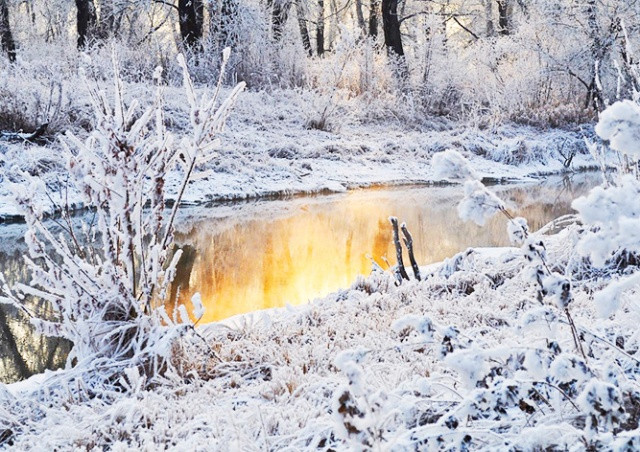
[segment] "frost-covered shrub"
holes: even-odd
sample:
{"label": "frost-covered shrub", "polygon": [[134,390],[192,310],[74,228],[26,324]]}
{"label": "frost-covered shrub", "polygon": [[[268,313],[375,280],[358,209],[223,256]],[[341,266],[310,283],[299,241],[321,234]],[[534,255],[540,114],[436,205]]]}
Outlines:
{"label": "frost-covered shrub", "polygon": [[597,134],[604,140],[608,141],[611,148],[635,160],[640,159],[640,106],[637,102],[629,100],[623,100],[625,101],[617,102],[605,110],[600,116],[599,121],[595,129]]}
{"label": "frost-covered shrub", "polygon": [[[69,219],[68,208],[62,206],[63,220],[67,226],[65,233],[57,236],[44,226],[42,212],[33,201],[35,193],[45,189],[38,180],[27,178],[27,184],[16,184],[15,193],[29,227],[25,239],[29,247],[27,262],[31,272],[30,284],[19,284],[12,288],[3,283],[4,296],[0,301],[13,304],[24,310],[40,333],[67,338],[74,343],[68,362],[83,372],[94,369],[87,375],[98,383],[117,382],[114,378],[123,367],[137,367],[146,378],[154,378],[169,365],[175,339],[188,330],[173,323],[191,324],[184,306],[171,316],[163,308],[181,251],[172,253],[174,222],[184,192],[203,164],[214,158],[218,135],[223,127],[231,106],[244,86],[239,84],[223,102],[219,97],[220,84],[214,93],[197,99],[185,61],[181,58],[187,102],[190,107],[191,131],[178,141],[165,128],[162,101],[162,88],[159,84],[155,104],[144,111],[138,111],[137,101],[125,107],[121,80],[116,76],[113,104],[103,92],[91,91],[96,128],[84,140],[69,132],[62,140],[70,176],[78,190],[83,193],[86,206],[95,209],[95,220],[76,231]],[[27,296],[35,296],[48,301],[58,317],[58,321],[46,321],[34,317],[20,302]],[[202,316],[202,307],[197,296],[192,301],[196,312]],[[173,207],[167,212],[165,200],[169,194],[175,199]]]}
{"label": "frost-covered shrub", "polygon": [[459,152],[451,149],[434,154],[432,161],[433,176],[437,179],[463,180],[468,179],[479,180],[478,176],[469,163]]}
{"label": "frost-covered shrub", "polygon": [[[632,274],[617,281],[612,281],[594,297],[598,312],[605,317],[611,315],[619,308],[623,292],[640,284],[640,275],[636,272],[640,250],[640,181],[638,177],[638,161],[640,157],[640,108],[635,101],[625,100],[614,104],[603,112],[596,127],[596,131],[600,138],[608,142],[611,149],[617,152],[620,158],[616,177],[605,177],[606,186],[595,187],[588,195],[575,200],[572,205],[577,211],[586,229],[577,245],[577,251],[588,260],[596,268],[609,273],[621,270]],[[603,154],[596,145],[591,144],[592,152],[601,158]]]}
{"label": "frost-covered shrub", "polygon": [[616,251],[623,250],[636,253],[640,252],[640,183],[633,175],[624,175],[617,180],[616,186],[594,188],[587,196],[576,199],[572,205],[578,212],[584,223],[592,227],[583,237],[578,246],[578,251],[585,256],[589,257],[594,265],[601,267],[609,260]]}

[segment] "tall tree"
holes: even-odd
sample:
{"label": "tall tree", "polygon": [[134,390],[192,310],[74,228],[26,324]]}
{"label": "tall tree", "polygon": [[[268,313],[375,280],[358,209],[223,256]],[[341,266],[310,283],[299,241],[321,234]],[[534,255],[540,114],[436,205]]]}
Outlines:
{"label": "tall tree", "polygon": [[485,14],[485,28],[486,36],[494,36],[495,32],[494,20],[493,13],[493,6],[494,0],[484,0]]}
{"label": "tall tree", "polygon": [[203,34],[204,8],[202,0],[178,0],[178,9],[180,30],[182,41],[186,48],[192,51],[201,51],[202,47],[201,42]]}
{"label": "tall tree", "polygon": [[404,52],[403,48],[397,9],[398,4],[398,0],[382,0],[382,10],[383,28],[385,40],[385,44],[389,52],[394,54],[400,57],[404,56]]}
{"label": "tall tree", "polygon": [[77,45],[80,50],[85,47],[90,39],[92,31],[95,29],[97,19],[95,6],[92,0],[75,0],[77,9]]}
{"label": "tall tree", "polygon": [[378,31],[378,17],[377,13],[378,7],[378,0],[370,0],[369,11],[369,19],[368,23],[369,31],[369,37],[377,37]]}
{"label": "tall tree", "polygon": [[325,50],[324,45],[325,22],[324,15],[324,0],[318,0],[318,17],[316,27],[316,42],[317,52],[318,56],[322,56]]}
{"label": "tall tree", "polygon": [[283,30],[288,18],[289,8],[290,4],[288,0],[276,0],[272,2],[272,34],[275,41],[279,41],[282,37]]}
{"label": "tall tree", "polygon": [[355,4],[356,14],[358,26],[360,29],[362,36],[365,36],[367,33],[363,11],[363,9],[362,0],[355,0]]}
{"label": "tall tree", "polygon": [[591,73],[585,105],[587,106],[591,105],[596,111],[600,111],[605,108],[603,96],[600,86],[600,66],[607,50],[608,45],[603,41],[599,24],[596,0],[586,0],[585,11],[587,17],[588,29],[591,40]]}
{"label": "tall tree", "polygon": [[297,16],[301,38],[303,46],[308,55],[312,56],[313,53],[309,33],[307,26],[307,20],[305,16],[304,6],[300,0],[296,1],[296,8]]}
{"label": "tall tree", "polygon": [[510,0],[497,0],[498,12],[498,21],[499,33],[502,35],[507,35],[511,34],[511,10],[512,6]]}
{"label": "tall tree", "polygon": [[16,58],[16,52],[15,43],[10,26],[8,5],[6,0],[0,0],[0,43],[3,49],[7,54],[10,61],[14,62]]}

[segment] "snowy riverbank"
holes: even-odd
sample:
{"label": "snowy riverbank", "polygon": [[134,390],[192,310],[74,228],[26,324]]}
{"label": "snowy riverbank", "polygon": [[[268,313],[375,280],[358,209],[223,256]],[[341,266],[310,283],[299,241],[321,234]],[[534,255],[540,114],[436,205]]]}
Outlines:
{"label": "snowy riverbank", "polygon": [[[157,148],[169,160],[162,129],[158,146],[137,135],[141,155],[125,158],[130,150],[109,127],[109,119],[100,114],[102,127],[94,136],[105,142],[97,151],[90,141],[87,154],[79,152],[73,174],[88,193],[105,202],[98,207],[100,233],[105,237],[107,266],[93,252],[72,254],[66,241],[39,230],[54,244],[63,264],[50,258],[46,267],[35,268],[31,287],[2,300],[19,307],[24,293],[48,296],[65,316],[62,323],[34,322],[45,331],[72,339],[77,364],[45,380],[10,387],[0,386],[0,440],[15,449],[68,448],[124,450],[146,448],[227,450],[259,448],[270,450],[577,450],[581,449],[634,450],[640,446],[640,417],[638,308],[638,182],[628,165],[621,164],[614,182],[572,202],[578,213],[535,232],[524,218],[514,218],[503,199],[480,181],[488,172],[485,162],[526,163],[522,168],[552,168],[553,152],[544,146],[538,158],[493,158],[493,153],[470,151],[460,140],[449,145],[470,156],[471,164],[456,150],[434,154],[421,148],[428,177],[464,180],[464,196],[456,208],[460,218],[483,226],[495,215],[502,215],[513,248],[469,249],[438,264],[412,271],[413,279],[399,271],[384,272],[379,268],[353,285],[303,307],[248,315],[208,327],[194,327],[193,320],[203,318],[202,296],[195,294],[169,318],[165,305],[154,310],[151,301],[156,286],[166,290],[181,254],[168,258],[169,233],[158,243],[164,209],[158,197],[151,199],[139,182],[148,178],[156,195],[165,189],[163,166],[148,168]],[[637,105],[617,104],[603,114],[598,133],[622,154],[636,156]],[[210,172],[192,186],[189,201],[203,201],[219,164],[266,165],[250,173],[273,181],[272,164],[234,157],[223,147]],[[155,227],[122,229],[134,213],[149,216]],[[207,146],[197,120],[188,145]],[[31,233],[31,254],[41,258],[47,246]],[[138,287],[136,274],[153,275],[149,284]],[[410,148],[398,148],[386,155],[408,157]],[[123,181],[124,197],[106,185]],[[353,169],[346,154],[335,161]],[[297,165],[292,156],[269,156]],[[192,101],[192,118],[201,111]],[[121,237],[128,238],[129,248],[120,246]],[[567,151],[565,139],[556,151]],[[157,209],[143,209],[147,201]],[[132,259],[119,259],[127,251]],[[290,180],[286,188],[296,191]]]}
{"label": "snowy riverbank", "polygon": [[[16,434],[12,444],[16,449],[39,450],[39,444],[59,448],[89,448],[108,445],[115,450],[167,447],[171,450],[221,450],[263,446],[270,450],[313,450],[378,448],[382,450],[495,449],[573,448],[585,438],[585,416],[590,416],[589,403],[580,401],[596,371],[616,363],[615,378],[622,378],[635,360],[613,344],[635,344],[634,317],[622,313],[605,321],[597,319],[589,293],[592,286],[586,283],[574,288],[571,313],[589,351],[586,361],[576,353],[570,328],[555,305],[536,301],[537,286],[532,285],[526,252],[517,248],[471,250],[443,263],[423,268],[426,279],[395,286],[392,274],[375,273],[346,289],[306,306],[259,313],[199,329],[217,358],[203,360],[202,350],[187,340],[181,358],[183,371],[192,370],[194,378],[173,380],[155,389],[139,390],[134,372],[124,379],[133,389],[127,394],[114,393],[71,403],[42,404],[39,400],[57,393],[58,380],[40,381],[35,394],[20,393],[24,384],[0,391],[0,414],[10,423],[5,428]],[[575,225],[556,236],[545,238],[549,262],[567,266],[580,233]],[[613,437],[594,430],[592,440],[623,450],[626,443],[639,435],[637,430]],[[632,380],[620,381],[621,403],[629,411],[637,399]]]}
{"label": "snowy riverbank", "polygon": [[[532,176],[566,171],[565,158],[574,153],[569,169],[593,168],[595,164],[584,143],[584,138],[592,135],[592,126],[567,130],[555,129],[541,130],[523,126],[507,125],[492,130],[481,130],[471,125],[436,119],[421,122],[371,118],[366,113],[366,106],[353,101],[343,104],[333,120],[332,132],[311,129],[306,126],[315,116],[313,104],[320,101],[310,93],[303,95],[286,91],[275,94],[248,92],[242,94],[225,131],[221,134],[218,157],[211,162],[204,173],[191,183],[183,201],[196,204],[218,200],[239,199],[297,193],[338,192],[353,188],[382,184],[391,185],[438,182],[431,169],[432,154],[451,148],[457,150],[467,157],[481,177],[499,180],[525,180]],[[0,183],[0,217],[7,219],[21,215],[15,204],[10,182],[22,182],[17,174],[20,170],[40,176],[48,188],[38,193],[39,203],[45,211],[57,210],[67,202],[73,209],[82,205],[82,197],[68,182],[61,168],[65,165],[64,154],[58,144],[54,143],[47,147],[8,143],[0,161],[4,169]],[[187,127],[183,98],[173,88],[166,109],[176,134]],[[142,92],[133,91],[130,95],[151,96],[148,90],[138,87]],[[169,179],[169,197],[176,192]]]}

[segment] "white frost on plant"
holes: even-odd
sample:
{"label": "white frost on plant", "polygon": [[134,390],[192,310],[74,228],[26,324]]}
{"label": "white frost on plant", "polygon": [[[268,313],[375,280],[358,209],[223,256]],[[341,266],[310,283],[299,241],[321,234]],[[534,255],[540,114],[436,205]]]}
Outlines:
{"label": "white frost on plant", "polygon": [[631,289],[640,285],[640,273],[636,273],[632,275],[611,283],[602,290],[595,294],[594,301],[598,315],[601,317],[608,317],[614,313],[619,308],[621,301],[621,297],[624,291]]}
{"label": "white frost on plant", "polygon": [[621,177],[617,185],[609,187],[596,187],[586,196],[575,199],[571,206],[577,210],[585,226],[592,228],[580,240],[577,249],[582,256],[589,257],[595,266],[602,267],[615,251],[625,250],[631,252],[640,252],[640,183],[632,175],[626,175]]}
{"label": "white frost on plant", "polygon": [[519,245],[523,244],[527,237],[529,233],[529,229],[528,224],[526,219],[521,217],[517,217],[507,223],[507,230],[509,238],[511,243],[515,245]]}
{"label": "white frost on plant", "polygon": [[604,140],[609,141],[611,148],[634,159],[640,158],[640,106],[635,102],[628,100],[624,100],[615,103],[601,113],[599,121],[595,129],[596,133]]}
{"label": "white frost on plant", "polygon": [[479,180],[478,176],[471,166],[468,160],[457,151],[451,149],[435,154],[432,158],[432,164],[433,174],[436,179],[464,180],[467,179]]}
{"label": "white frost on plant", "polygon": [[559,309],[567,309],[573,298],[571,292],[571,283],[569,279],[556,273],[551,273],[546,275],[542,279],[542,287],[543,293],[551,298],[551,299]]}
{"label": "white frost on plant", "polygon": [[421,341],[428,342],[433,340],[433,333],[436,331],[432,321],[427,317],[410,314],[394,321],[392,325],[393,330],[398,333],[402,333],[408,330],[415,331],[418,335]]}
{"label": "white frost on plant", "polygon": [[460,218],[465,221],[471,220],[480,226],[483,226],[489,218],[499,211],[505,209],[503,201],[490,191],[480,181],[474,180],[468,180],[464,185],[464,197],[458,205],[458,213]]}
{"label": "white frost on plant", "polygon": [[203,316],[205,312],[205,310],[200,293],[198,292],[193,295],[191,299],[192,304],[194,307],[194,315],[196,319],[196,320],[200,320]]}
{"label": "white frost on plant", "polygon": [[627,418],[623,404],[623,398],[618,387],[595,379],[591,379],[586,385],[583,391],[577,398],[576,403],[586,415],[586,430],[594,433],[600,430],[613,430],[617,428],[619,424]]}

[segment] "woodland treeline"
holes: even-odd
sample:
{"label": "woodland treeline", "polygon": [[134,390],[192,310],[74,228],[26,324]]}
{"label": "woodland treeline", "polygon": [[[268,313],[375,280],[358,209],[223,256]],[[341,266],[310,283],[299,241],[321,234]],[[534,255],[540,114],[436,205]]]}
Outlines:
{"label": "woodland treeline", "polygon": [[222,48],[231,47],[233,56],[229,78],[246,82],[250,89],[300,88],[323,91],[338,89],[348,97],[365,95],[372,99],[385,99],[391,109],[402,99],[404,106],[425,113],[467,118],[492,117],[534,124],[584,122],[618,98],[629,98],[638,87],[636,80],[640,3],[635,0],[165,0],[0,0],[0,31],[5,62],[45,60],[50,57],[42,48],[63,48],[68,56],[71,47],[90,55],[114,41],[121,48],[129,78],[134,78],[158,66],[171,67],[178,51],[188,54],[197,81],[205,83],[216,79]]}

